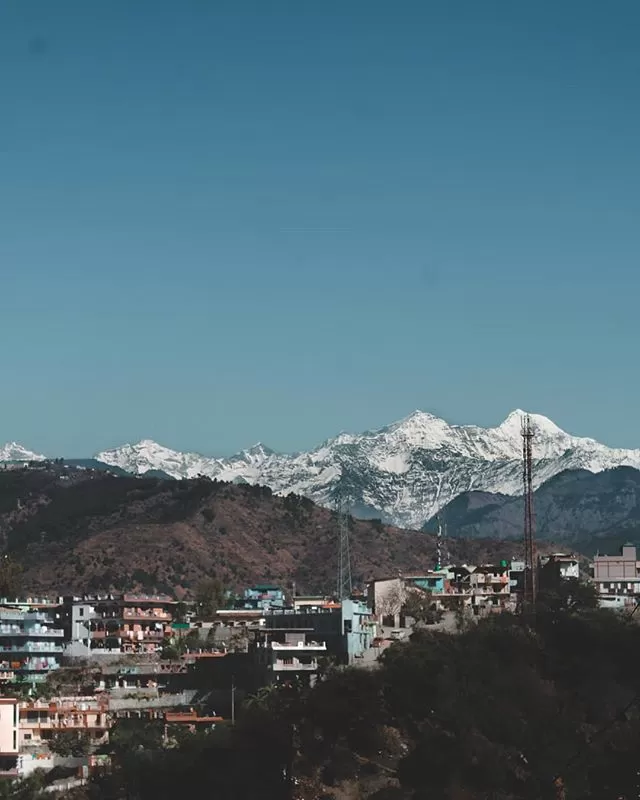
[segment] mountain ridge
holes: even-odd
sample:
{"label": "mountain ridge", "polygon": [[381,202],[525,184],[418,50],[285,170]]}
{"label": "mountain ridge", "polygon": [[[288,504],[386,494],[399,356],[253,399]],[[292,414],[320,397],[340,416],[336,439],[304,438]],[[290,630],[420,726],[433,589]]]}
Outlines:
{"label": "mountain ridge", "polygon": [[[631,467],[622,466],[596,473],[585,470],[572,470],[558,473],[534,492],[534,508],[536,524],[536,537],[538,542],[552,541],[567,546],[589,556],[601,549],[610,554],[627,541],[638,543],[640,539],[640,471]],[[453,499],[440,513],[440,522],[445,521],[448,538],[462,537],[466,540],[489,537],[508,541],[521,541],[523,528],[523,504],[520,498],[482,492],[467,492]],[[433,518],[423,528],[433,533],[439,522]]]}
{"label": "mountain ridge", "polygon": [[[516,408],[497,426],[485,428],[475,425],[453,425],[428,412],[417,410],[388,426],[358,434],[342,432],[311,450],[288,454],[278,453],[260,443],[229,457],[209,457],[196,453],[173,450],[148,439],[103,451],[93,456],[96,460],[135,475],[167,475],[173,478],[190,479],[201,475],[224,482],[266,485],[279,495],[296,494],[308,497],[320,505],[333,506],[339,494],[348,496],[354,515],[379,518],[398,527],[417,529],[457,496],[474,490],[516,496],[522,493],[521,424],[525,412]],[[569,435],[544,415],[530,414],[537,435],[534,440],[535,488],[562,471],[582,469],[595,473],[620,466],[640,467],[640,450],[610,448],[590,438]]]}
{"label": "mountain ridge", "polygon": [[[277,453],[260,444],[227,458],[208,458],[198,454],[167,450],[166,458],[157,458],[160,446],[148,441],[98,453],[96,459],[141,474],[152,469],[159,469],[174,477],[190,478],[200,474],[223,481],[266,485],[279,494],[297,493],[308,497],[320,505],[331,506],[339,493],[349,496],[354,514],[366,517],[376,516],[388,523],[407,528],[419,528],[441,508],[458,495],[475,489],[514,496],[522,492],[521,463],[521,421],[526,412],[516,408],[497,426],[488,428],[472,425],[451,425],[435,415],[419,410],[385,427],[360,434],[342,432],[310,451],[291,454]],[[585,469],[595,473],[618,466],[640,467],[640,451],[606,447],[592,438],[571,436],[542,414],[530,414],[536,433],[534,445],[536,487],[560,472],[570,469]]]}
{"label": "mountain ridge", "polygon": [[[219,577],[228,588],[238,589],[264,579],[289,587],[294,581],[299,592],[326,593],[335,587],[338,559],[338,526],[335,514],[299,496],[278,497],[265,487],[223,483],[206,479],[166,480],[146,477],[118,476],[105,471],[73,467],[58,463],[39,469],[0,470],[0,550],[22,566],[24,590],[33,593],[73,594],[117,590],[165,591],[192,595],[203,578]],[[351,568],[355,585],[362,587],[369,578],[432,567],[436,556],[435,536],[416,531],[405,531],[381,524],[379,520],[350,520]],[[521,548],[513,543],[457,540],[451,543],[452,557],[480,562],[513,557]]]}

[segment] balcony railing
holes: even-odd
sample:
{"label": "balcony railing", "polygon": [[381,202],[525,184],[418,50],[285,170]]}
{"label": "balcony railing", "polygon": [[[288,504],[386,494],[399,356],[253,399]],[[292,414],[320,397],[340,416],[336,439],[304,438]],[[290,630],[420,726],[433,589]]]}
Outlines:
{"label": "balcony railing", "polygon": [[41,730],[75,730],[102,729],[106,730],[110,727],[110,723],[105,720],[96,721],[98,720],[73,719],[59,720],[54,721],[49,719],[39,721],[35,721],[27,719],[20,719],[20,725],[21,729],[28,730],[40,729]]}
{"label": "balcony railing", "polygon": [[37,629],[30,626],[25,627],[17,625],[0,625],[0,637],[24,637],[36,639],[47,637],[48,638],[60,638],[64,636],[64,631],[61,629],[47,628]]}
{"label": "balcony railing", "polygon": [[108,704],[108,700],[97,701],[94,696],[79,696],[70,698],[53,698],[49,701],[38,700],[34,701],[23,701],[20,705],[20,710],[21,714],[25,712],[35,712],[76,713],[80,712],[85,713],[103,712],[107,710]]}
{"label": "balcony railing", "polygon": [[267,644],[274,650],[316,651],[326,651],[327,649],[326,643],[322,642],[303,642],[285,643],[273,641]]}
{"label": "balcony railing", "polygon": [[136,619],[149,620],[172,621],[172,615],[166,611],[158,610],[136,609],[125,608],[122,615],[123,619]]}
{"label": "balcony railing", "polygon": [[39,664],[33,660],[24,662],[16,671],[23,672],[47,673],[59,668],[60,664],[52,658],[47,664]]}
{"label": "balcony railing", "polygon": [[53,623],[51,618],[46,612],[27,612],[16,609],[4,609],[0,611],[0,621],[6,621],[15,620],[21,622],[44,622]]}
{"label": "balcony railing", "polygon": [[297,662],[299,663],[292,663],[276,661],[272,665],[272,671],[317,671],[318,667],[317,662],[305,663]]}
{"label": "balcony railing", "polygon": [[64,652],[64,647],[60,645],[43,642],[26,642],[24,645],[0,646],[0,653],[40,653],[44,654],[55,653],[60,653]]}

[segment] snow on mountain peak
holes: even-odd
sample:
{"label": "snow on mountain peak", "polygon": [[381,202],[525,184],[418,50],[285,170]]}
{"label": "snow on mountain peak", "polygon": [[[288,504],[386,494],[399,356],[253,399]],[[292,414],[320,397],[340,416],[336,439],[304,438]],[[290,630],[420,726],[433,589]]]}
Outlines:
{"label": "snow on mountain peak", "polygon": [[[210,458],[194,453],[179,453],[149,440],[98,454],[96,459],[137,474],[159,469],[175,478],[188,478],[203,474],[219,480],[266,485],[279,494],[295,493],[307,496],[319,504],[332,505],[336,490],[339,486],[348,486],[353,505],[402,527],[418,528],[457,495],[470,490],[478,490],[516,495],[522,492],[522,450],[521,421],[525,411],[516,408],[498,427],[487,428],[471,425],[452,425],[428,412],[418,411],[384,428],[359,434],[342,433],[311,451],[291,454],[274,453],[260,443],[229,458]],[[535,486],[566,469],[585,469],[595,472],[623,465],[640,468],[640,451],[611,449],[591,439],[576,437],[566,433],[545,416],[530,414],[536,435],[533,444]]]}
{"label": "snow on mountain peak", "polygon": [[542,415],[524,411],[520,409],[516,409],[510,413],[502,423],[498,426],[497,430],[510,433],[517,433],[521,438],[523,420],[528,415],[531,421],[534,433],[544,435],[556,435],[567,436],[567,434],[548,418]]}
{"label": "snow on mountain peak", "polygon": [[32,452],[17,442],[10,442],[0,447],[0,462],[17,461],[41,461],[46,460],[46,456]]}
{"label": "snow on mountain peak", "polygon": [[119,467],[129,472],[140,475],[150,471],[161,471],[175,478],[192,478],[202,474],[210,475],[213,465],[217,465],[217,460],[208,458],[196,453],[184,453],[165,447],[150,439],[146,439],[134,444],[129,444],[99,453],[95,456],[97,460],[109,465]]}
{"label": "snow on mountain peak", "polygon": [[427,412],[417,410],[410,415],[385,429],[391,433],[401,436],[408,443],[416,446],[427,447],[435,447],[443,443],[449,438],[451,427],[446,421]]}

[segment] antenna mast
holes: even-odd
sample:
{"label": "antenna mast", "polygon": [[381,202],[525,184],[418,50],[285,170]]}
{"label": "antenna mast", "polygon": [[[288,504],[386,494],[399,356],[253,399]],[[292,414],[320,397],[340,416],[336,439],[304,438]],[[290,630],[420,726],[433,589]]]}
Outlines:
{"label": "antenna mast", "polygon": [[337,584],[337,599],[341,600],[350,598],[352,594],[352,580],[349,535],[350,535],[350,522],[349,505],[347,497],[344,492],[340,492],[337,497],[336,506],[338,525],[339,540]]}
{"label": "antenna mast", "polygon": [[522,419],[521,426],[521,433],[523,441],[523,473],[524,495],[524,559],[525,563],[524,582],[524,608],[533,609],[535,605],[537,592],[536,569],[535,524],[533,498],[533,440],[535,435],[530,416],[526,414]]}

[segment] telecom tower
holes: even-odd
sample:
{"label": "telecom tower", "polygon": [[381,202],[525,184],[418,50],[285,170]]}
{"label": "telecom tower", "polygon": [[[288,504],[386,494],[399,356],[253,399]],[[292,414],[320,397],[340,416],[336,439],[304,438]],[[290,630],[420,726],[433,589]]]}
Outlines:
{"label": "telecom tower", "polygon": [[339,539],[338,548],[337,599],[342,600],[350,598],[352,594],[352,581],[349,536],[350,532],[350,519],[348,498],[344,493],[340,493],[337,498],[336,507]]}
{"label": "telecom tower", "polygon": [[439,514],[437,518],[438,524],[437,534],[436,541],[436,562],[435,569],[439,572],[442,568],[442,548],[443,530],[441,522],[441,518]]}
{"label": "telecom tower", "polygon": [[436,544],[437,549],[436,560],[436,570],[441,570],[443,566],[443,558],[444,560],[444,565],[449,565],[451,560],[450,552],[449,552],[447,540],[447,529],[446,522],[444,518],[444,508],[437,514],[438,530],[437,528]]}
{"label": "telecom tower", "polygon": [[523,441],[523,473],[524,495],[524,561],[525,565],[524,578],[524,608],[534,609],[537,593],[535,532],[535,524],[533,498],[533,441],[535,434],[530,417],[527,413],[522,419],[521,433]]}

